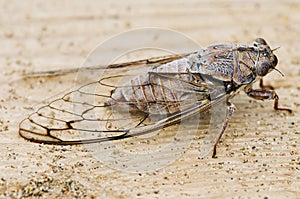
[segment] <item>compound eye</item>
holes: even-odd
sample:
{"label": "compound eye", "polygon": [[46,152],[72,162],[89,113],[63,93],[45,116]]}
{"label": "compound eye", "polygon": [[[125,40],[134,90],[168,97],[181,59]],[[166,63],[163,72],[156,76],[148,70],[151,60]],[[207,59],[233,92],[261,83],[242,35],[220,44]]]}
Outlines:
{"label": "compound eye", "polygon": [[265,76],[268,72],[270,67],[269,66],[267,63],[262,63],[260,67],[258,68],[259,70],[257,72],[259,76]]}
{"label": "compound eye", "polygon": [[262,38],[258,38],[255,40],[255,44],[256,43],[263,45],[267,45],[266,41]]}

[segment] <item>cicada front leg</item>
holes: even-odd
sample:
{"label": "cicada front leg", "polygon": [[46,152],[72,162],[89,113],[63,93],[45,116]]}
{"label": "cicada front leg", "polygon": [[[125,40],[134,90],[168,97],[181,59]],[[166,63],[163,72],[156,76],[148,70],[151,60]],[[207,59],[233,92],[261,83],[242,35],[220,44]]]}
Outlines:
{"label": "cicada front leg", "polygon": [[260,80],[259,87],[263,90],[274,90],[274,87],[271,85],[264,85],[262,77]]}
{"label": "cicada front leg", "polygon": [[287,108],[280,108],[279,105],[279,98],[277,94],[274,90],[272,86],[267,86],[263,85],[263,81],[261,78],[260,83],[260,85],[261,89],[254,89],[253,90],[252,85],[246,86],[244,90],[248,96],[258,100],[274,100],[274,109],[276,110],[283,111],[287,111],[292,114],[292,110]]}

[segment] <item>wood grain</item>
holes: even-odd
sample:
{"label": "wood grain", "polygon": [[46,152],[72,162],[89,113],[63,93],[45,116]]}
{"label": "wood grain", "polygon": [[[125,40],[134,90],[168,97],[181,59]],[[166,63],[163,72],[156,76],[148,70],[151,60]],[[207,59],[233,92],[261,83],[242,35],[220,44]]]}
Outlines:
{"label": "wood grain", "polygon": [[[0,35],[1,39],[0,58],[1,75],[0,113],[0,197],[37,196],[47,198],[63,197],[114,198],[279,198],[297,198],[300,193],[300,126],[299,108],[300,104],[300,69],[299,65],[300,41],[299,13],[300,5],[297,1],[222,1],[212,2],[207,0],[197,1],[132,1],[121,2],[115,1],[23,1],[15,1],[1,0]],[[129,173],[123,170],[116,170],[98,161],[89,150],[82,146],[55,146],[41,145],[28,142],[18,136],[18,123],[30,112],[32,107],[73,86],[75,76],[71,74],[66,76],[49,78],[22,78],[23,73],[71,68],[81,65],[90,51],[111,36],[130,30],[145,27],[154,27],[165,28],[180,32],[191,38],[201,46],[222,42],[250,43],[257,37],[264,37],[273,48],[282,47],[275,52],[279,59],[278,69],[284,73],[284,78],[275,72],[266,77],[266,82],[274,86],[280,98],[280,105],[294,110],[293,115],[272,110],[273,102],[251,100],[242,92],[233,99],[237,109],[218,149],[218,159],[213,159],[209,156],[199,160],[199,144],[196,137],[185,153],[171,165],[150,173]],[[148,58],[147,52],[126,56],[127,61],[141,58]],[[179,50],[183,45],[172,41],[170,45]],[[118,49],[107,49],[107,53]]]}

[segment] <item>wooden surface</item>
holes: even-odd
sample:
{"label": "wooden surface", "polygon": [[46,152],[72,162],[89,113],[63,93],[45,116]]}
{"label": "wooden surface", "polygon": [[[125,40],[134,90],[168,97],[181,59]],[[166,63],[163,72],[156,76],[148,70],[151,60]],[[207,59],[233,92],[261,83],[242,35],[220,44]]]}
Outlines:
{"label": "wooden surface", "polygon": [[[46,198],[66,197],[129,198],[277,198],[297,198],[300,194],[300,118],[299,114],[300,98],[300,57],[300,3],[296,1],[174,1],[128,1],[124,2],[114,1],[11,1],[1,0],[0,31],[1,42],[0,55],[1,78],[0,105],[0,198],[28,196],[38,196]],[[223,42],[251,43],[257,37],[264,37],[273,48],[280,46],[276,53],[279,59],[278,69],[284,73],[284,78],[274,71],[265,80],[276,88],[282,106],[293,109],[293,115],[272,110],[273,102],[251,100],[242,92],[233,99],[237,109],[218,149],[218,158],[214,159],[209,156],[203,159],[198,159],[199,147],[195,139],[186,152],[173,163],[154,172],[148,173],[131,173],[124,170],[117,170],[98,162],[91,152],[83,146],[47,146],[28,142],[18,136],[18,123],[32,111],[32,107],[72,86],[72,77],[66,76],[51,78],[22,78],[23,73],[76,67],[81,65],[90,51],[110,37],[128,30],[146,27],[154,27],[165,28],[180,32],[191,38],[203,47],[209,44]],[[129,61],[135,58],[148,58],[146,53],[140,57],[128,56]],[[181,49],[181,43],[171,42],[174,48]],[[117,50],[111,47],[107,52]]]}

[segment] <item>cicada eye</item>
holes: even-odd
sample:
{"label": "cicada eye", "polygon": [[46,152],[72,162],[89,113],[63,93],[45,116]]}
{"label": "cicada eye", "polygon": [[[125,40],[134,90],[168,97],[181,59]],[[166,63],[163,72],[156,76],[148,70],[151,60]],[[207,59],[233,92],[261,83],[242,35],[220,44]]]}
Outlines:
{"label": "cicada eye", "polygon": [[262,38],[257,38],[254,43],[262,45],[267,45],[267,42]]}
{"label": "cicada eye", "polygon": [[268,73],[269,69],[270,68],[268,63],[265,62],[260,65],[259,66],[257,69],[257,74],[260,76],[264,76]]}

